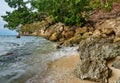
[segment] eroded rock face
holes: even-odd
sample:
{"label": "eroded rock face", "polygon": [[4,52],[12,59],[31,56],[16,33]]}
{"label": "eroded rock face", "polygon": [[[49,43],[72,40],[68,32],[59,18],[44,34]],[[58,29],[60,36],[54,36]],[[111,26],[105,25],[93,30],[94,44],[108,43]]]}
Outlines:
{"label": "eroded rock face", "polygon": [[[82,79],[86,79],[96,81],[103,83],[108,83],[108,79],[111,74],[111,70],[108,68],[106,64],[106,60],[112,59],[115,58],[115,57],[120,55],[120,42],[114,42],[114,36],[101,38],[102,37],[94,36],[95,35],[91,36],[85,39],[81,40],[80,44],[79,45],[79,50],[78,50],[79,52],[81,61],[79,62],[75,71],[76,74],[78,78]],[[117,63],[112,66],[120,67],[119,65],[120,60],[116,62]]]}
{"label": "eroded rock face", "polygon": [[52,34],[49,39],[51,41],[57,41],[59,39],[60,35],[61,34],[56,32]]}
{"label": "eroded rock face", "polygon": [[115,35],[115,39],[114,42],[116,42],[120,41],[120,17],[112,19],[110,19],[106,20],[98,26],[98,28],[101,32],[101,34],[112,35],[112,34]]}
{"label": "eroded rock face", "polygon": [[75,46],[79,44],[80,42],[81,41],[86,38],[90,36],[92,34],[89,32],[84,33],[82,36],[79,34],[78,34],[72,37],[67,40],[64,41],[62,45],[65,46]]}
{"label": "eroded rock face", "polygon": [[115,60],[112,65],[114,68],[120,69],[120,59],[116,60]]}
{"label": "eroded rock face", "polygon": [[91,80],[96,81],[102,83],[108,83],[108,79],[111,74],[111,70],[107,67],[106,62],[105,60],[95,57],[91,58],[87,58],[83,60],[81,60],[78,64],[76,69],[75,72],[78,78],[83,79]]}
{"label": "eroded rock face", "polygon": [[113,43],[114,37],[102,38],[92,37],[90,37],[86,39],[81,41],[79,47],[79,53],[81,57],[79,58],[82,60],[88,58],[96,57],[101,58],[107,60],[114,58],[119,55],[120,55],[120,42]]}
{"label": "eroded rock face", "polygon": [[79,35],[74,36],[71,38],[65,41],[64,41],[62,45],[65,46],[73,46],[77,44],[79,44],[79,43],[82,39],[81,35],[77,34]]}

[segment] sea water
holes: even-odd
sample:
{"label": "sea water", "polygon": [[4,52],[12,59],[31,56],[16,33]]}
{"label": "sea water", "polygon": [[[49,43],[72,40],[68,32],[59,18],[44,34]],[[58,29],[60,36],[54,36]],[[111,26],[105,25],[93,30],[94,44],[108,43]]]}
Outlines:
{"label": "sea water", "polygon": [[37,76],[41,77],[43,72],[47,70],[48,64],[50,62],[60,58],[64,56],[68,56],[77,53],[77,47],[64,47],[60,49],[56,49],[56,43],[51,42],[45,39],[40,37],[28,36],[23,36],[20,38],[16,38],[16,36],[0,36],[0,83],[30,83],[30,81],[28,80],[32,79]]}

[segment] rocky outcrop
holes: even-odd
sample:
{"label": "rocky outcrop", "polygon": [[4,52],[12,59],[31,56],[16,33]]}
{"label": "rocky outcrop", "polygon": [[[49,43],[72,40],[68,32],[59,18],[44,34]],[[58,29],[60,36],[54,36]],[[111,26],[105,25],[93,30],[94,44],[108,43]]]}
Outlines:
{"label": "rocky outcrop", "polygon": [[[97,27],[100,32],[101,30],[101,34],[111,35],[114,34],[115,36],[114,42],[120,41],[120,18],[113,18],[115,19],[110,19],[106,20],[102,23],[100,24],[102,25],[96,25],[99,27]],[[118,39],[119,39],[119,40],[118,41]]]}
{"label": "rocky outcrop", "polygon": [[108,79],[111,74],[111,70],[107,67],[106,62],[105,60],[95,57],[91,57],[93,58],[87,58],[83,60],[81,60],[77,66],[76,70],[75,71],[76,74],[78,78],[83,79],[91,80],[96,81],[102,83],[108,83]]}
{"label": "rocky outcrop", "polygon": [[82,60],[88,58],[97,57],[107,60],[112,59],[119,55],[120,55],[120,42],[116,42],[116,43],[112,41],[114,41],[114,37],[102,38],[94,37],[92,36],[86,39],[81,41],[79,47],[79,52],[81,61]]}
{"label": "rocky outcrop", "polygon": [[[100,82],[101,83],[108,83],[108,79],[110,75],[111,77],[111,71],[107,66],[106,61],[111,59],[115,58],[115,57],[120,55],[120,42],[114,42],[114,36],[101,38],[99,35],[99,31],[96,31],[96,34],[92,34],[94,35],[87,37],[89,38],[82,39],[79,45],[79,49],[78,49],[80,56],[80,62],[79,62],[75,71],[76,74],[78,78],[82,79],[86,79]],[[117,61],[116,63],[117,67],[119,67],[120,63],[119,65]]]}
{"label": "rocky outcrop", "polygon": [[30,24],[25,24],[27,25],[22,26],[21,31],[21,35],[27,35],[40,36],[45,38],[51,41],[56,41],[54,42],[63,41],[69,39],[74,36],[75,32],[75,29],[69,27],[64,25],[63,23],[57,22],[59,23],[54,23],[54,20],[53,20],[49,17],[44,20],[43,21]]}
{"label": "rocky outcrop", "polygon": [[87,32],[81,35],[82,34],[76,34],[72,37],[62,43],[63,46],[74,46],[80,44],[81,41],[91,36],[92,34],[92,32]]}
{"label": "rocky outcrop", "polygon": [[62,46],[73,46],[79,44],[82,39],[82,37],[79,33],[78,35],[74,36],[69,39],[65,41],[63,41]]}
{"label": "rocky outcrop", "polygon": [[58,42],[61,44],[59,45],[66,46],[72,46],[78,44],[79,44],[79,42],[83,39],[81,38],[85,38],[89,36],[89,32],[93,29],[90,27],[77,27],[75,26],[69,27],[62,23],[58,22],[59,23],[54,23],[54,20],[49,17],[46,18],[46,19],[40,22],[38,22],[30,24],[25,24],[27,25],[22,26],[21,31],[21,35],[30,35],[43,37],[51,41]]}
{"label": "rocky outcrop", "polygon": [[49,32],[50,35],[48,39],[52,41],[56,41],[59,42],[57,41],[61,42],[70,38],[74,36],[75,32],[76,31],[72,30],[73,29],[66,26],[62,23],[57,23],[49,27],[49,29],[48,29],[44,32]]}
{"label": "rocky outcrop", "polygon": [[114,61],[112,65],[114,68],[120,69],[120,59],[118,59]]}

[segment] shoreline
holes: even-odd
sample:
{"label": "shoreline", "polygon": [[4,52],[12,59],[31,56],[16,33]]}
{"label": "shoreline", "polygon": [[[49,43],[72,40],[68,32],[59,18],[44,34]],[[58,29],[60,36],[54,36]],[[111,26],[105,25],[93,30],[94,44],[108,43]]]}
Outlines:
{"label": "shoreline", "polygon": [[[79,56],[80,55],[76,54],[74,55],[63,57],[54,61],[49,64],[48,63],[48,68],[46,72],[45,72],[43,76],[39,81],[39,83],[99,83],[97,82],[86,80],[82,80],[76,77],[74,73],[74,71],[76,67],[76,66],[80,59],[79,60]],[[109,62],[108,65],[111,70],[112,68],[112,75],[109,79],[109,83],[114,83],[120,76],[120,71],[119,69],[115,69],[115,68],[111,66],[113,61],[115,60],[113,60]],[[120,58],[120,57],[119,55],[116,59]]]}

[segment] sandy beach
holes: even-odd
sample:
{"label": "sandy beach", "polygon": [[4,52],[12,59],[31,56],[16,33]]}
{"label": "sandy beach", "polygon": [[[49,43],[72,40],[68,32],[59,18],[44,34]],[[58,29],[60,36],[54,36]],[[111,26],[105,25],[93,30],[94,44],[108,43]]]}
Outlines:
{"label": "sandy beach", "polygon": [[[74,70],[76,66],[79,61],[79,55],[77,54],[75,55],[73,55],[68,57],[64,57],[60,59],[50,63],[49,65],[48,63],[49,67],[48,70],[47,70],[42,78],[39,82],[40,83],[97,83],[99,82],[95,82],[86,80],[82,80],[76,77],[74,73]],[[110,68],[111,70],[112,68],[112,75],[109,80],[109,83],[115,83],[115,82],[120,76],[120,70],[116,69],[111,66],[113,61],[115,60],[111,61],[108,63],[108,65]],[[115,58],[117,59],[120,58],[120,57]]]}

